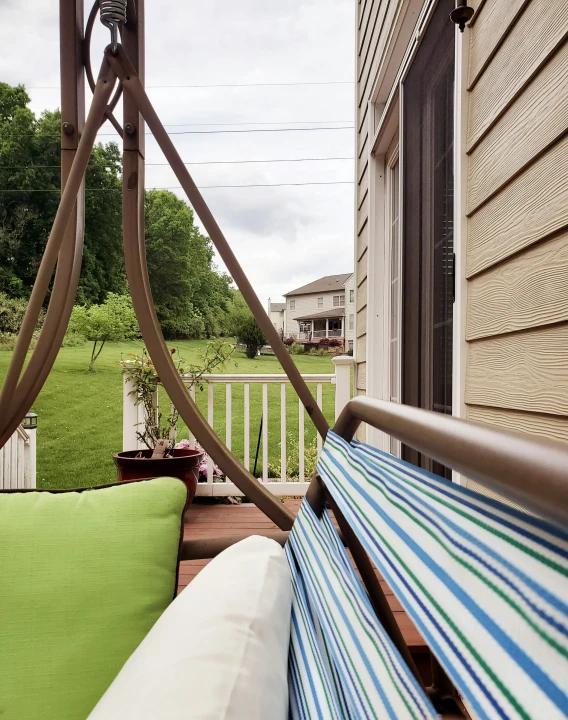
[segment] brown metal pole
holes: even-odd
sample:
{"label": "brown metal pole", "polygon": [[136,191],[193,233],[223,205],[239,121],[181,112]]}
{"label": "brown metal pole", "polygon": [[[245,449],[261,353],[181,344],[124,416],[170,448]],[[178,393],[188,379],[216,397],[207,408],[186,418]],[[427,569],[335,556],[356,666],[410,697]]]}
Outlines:
{"label": "brown metal pole", "polygon": [[[140,329],[145,343],[161,381],[173,404],[204,449],[243,493],[283,530],[290,530],[295,516],[245,469],[239,461],[223,444],[205,420],[190,396],[172,361],[171,355],[165,343],[156,314],[149,284],[144,243],[144,144],[143,123],[136,101],[130,93],[124,93],[123,103],[125,131],[123,141],[123,221],[125,264],[129,286]],[[119,55],[124,56],[125,49],[142,68],[143,60],[141,29],[143,17],[143,6],[139,0],[135,4],[129,2],[130,14],[123,36],[124,50],[119,46]],[[106,57],[115,59],[108,48]]]}
{"label": "brown metal pole", "polygon": [[126,91],[135,102],[176,175],[190,202],[205,228],[267,339],[321,436],[325,439],[329,426],[305,382],[264,309],[216,221],[164,128],[147,95],[142,84],[124,51],[119,46],[118,55],[113,57],[109,49],[107,55]]}
{"label": "brown metal pole", "polygon": [[473,480],[541,515],[564,526],[568,525],[568,443],[510,431],[498,430],[490,426],[408,406],[362,397],[351,399],[337,421],[333,431],[350,441],[361,421],[367,423]]}
{"label": "brown metal pole", "polygon": [[[80,274],[84,236],[84,218],[85,208],[84,187],[81,187],[59,254],[54,284],[48,308],[38,343],[14,393],[9,415],[8,426],[4,434],[5,440],[13,433],[23,417],[33,404],[52,367],[65,334],[76,294]],[[61,188],[64,189],[78,146],[85,122],[85,97],[83,51],[83,0],[60,0],[60,65],[61,89]]]}
{"label": "brown metal pole", "polygon": [[[192,560],[209,559],[215,557],[229,547],[251,536],[224,536],[212,538],[189,540],[184,540],[182,546],[180,561]],[[267,532],[259,531],[253,534],[277,541],[282,547],[287,543],[289,532],[267,531]]]}
{"label": "brown metal pole", "polygon": [[111,92],[115,83],[116,77],[107,62],[103,61],[89,115],[67,181],[34,285],[0,397],[0,435],[3,439],[10,417],[10,407],[43,302],[69,222],[73,213],[78,193],[81,187],[93,144]]}

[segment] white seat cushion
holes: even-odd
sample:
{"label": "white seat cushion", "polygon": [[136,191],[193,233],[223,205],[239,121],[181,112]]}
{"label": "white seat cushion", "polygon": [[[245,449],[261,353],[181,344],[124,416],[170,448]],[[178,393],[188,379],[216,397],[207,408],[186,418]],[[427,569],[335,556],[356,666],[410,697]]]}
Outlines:
{"label": "white seat cushion", "polygon": [[231,547],[210,562],[165,611],[127,662],[91,714],[88,720],[281,720],[286,720],[288,713],[287,667],[292,595],[290,573],[284,551],[275,541],[253,535]]}

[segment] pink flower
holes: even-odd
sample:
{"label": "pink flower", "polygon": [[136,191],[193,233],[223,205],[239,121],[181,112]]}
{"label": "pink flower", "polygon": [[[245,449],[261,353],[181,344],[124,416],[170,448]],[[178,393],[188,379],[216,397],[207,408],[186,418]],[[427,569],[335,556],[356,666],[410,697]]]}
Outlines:
{"label": "pink flower", "polygon": [[171,348],[170,352],[171,352],[172,355],[175,354],[176,350],[175,348]]}
{"label": "pink flower", "polygon": [[184,439],[177,443],[175,447],[177,449],[191,449],[191,445],[189,441],[190,440]]}

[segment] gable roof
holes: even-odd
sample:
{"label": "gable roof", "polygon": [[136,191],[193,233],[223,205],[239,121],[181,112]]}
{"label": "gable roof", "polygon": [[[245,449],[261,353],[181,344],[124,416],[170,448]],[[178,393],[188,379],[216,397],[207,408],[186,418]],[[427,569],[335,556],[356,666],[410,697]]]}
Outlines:
{"label": "gable roof", "polygon": [[352,272],[338,275],[325,276],[283,295],[286,297],[296,295],[326,292],[342,289],[346,281],[351,277]]}
{"label": "gable roof", "polygon": [[286,303],[270,303],[270,312],[281,312],[285,310],[286,308]]}

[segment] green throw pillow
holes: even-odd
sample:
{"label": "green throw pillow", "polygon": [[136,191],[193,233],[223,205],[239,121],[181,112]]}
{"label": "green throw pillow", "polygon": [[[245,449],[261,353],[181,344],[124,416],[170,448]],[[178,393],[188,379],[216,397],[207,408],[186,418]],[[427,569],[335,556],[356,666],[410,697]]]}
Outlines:
{"label": "green throw pillow", "polygon": [[85,720],[126,661],[175,596],[179,556],[187,491],[183,482],[172,478],[160,478],[86,490],[54,492],[44,491],[0,492],[0,719],[5,720]]}

